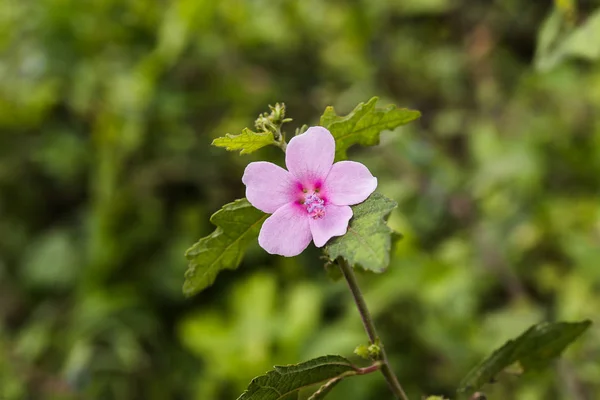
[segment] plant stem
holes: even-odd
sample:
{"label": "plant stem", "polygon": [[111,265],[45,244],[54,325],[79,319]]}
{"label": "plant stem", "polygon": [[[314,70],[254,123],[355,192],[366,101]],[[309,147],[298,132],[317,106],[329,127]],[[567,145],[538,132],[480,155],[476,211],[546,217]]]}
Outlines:
{"label": "plant stem", "polygon": [[382,361],[378,361],[367,367],[361,368],[357,368],[355,372],[359,375],[363,375],[371,373],[376,371],[380,369],[382,364]]}
{"label": "plant stem", "polygon": [[276,128],[275,126],[275,131],[273,133],[274,138],[277,146],[281,148],[284,153],[286,152],[287,144],[285,138],[285,134],[281,131],[281,127],[277,126]]}
{"label": "plant stem", "polygon": [[284,153],[286,152],[287,144],[285,140],[283,140],[277,144],[279,145],[278,146],[282,149]]}
{"label": "plant stem", "polygon": [[346,260],[341,257],[337,259],[341,270],[346,280],[360,314],[364,328],[372,344],[376,344],[380,347],[381,365],[380,369],[386,380],[390,389],[397,399],[408,400],[408,398],[402,387],[391,369],[383,344],[378,337],[373,320],[371,316],[359,287],[353,270]]}

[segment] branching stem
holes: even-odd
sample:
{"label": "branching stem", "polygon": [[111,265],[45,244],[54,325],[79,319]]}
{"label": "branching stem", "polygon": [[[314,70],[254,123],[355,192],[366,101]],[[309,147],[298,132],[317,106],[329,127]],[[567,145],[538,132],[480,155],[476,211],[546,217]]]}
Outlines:
{"label": "branching stem", "polygon": [[378,337],[373,320],[371,316],[359,287],[353,270],[346,260],[340,257],[338,261],[342,274],[346,280],[360,314],[364,328],[372,345],[377,343],[380,348],[380,353],[381,365],[380,369],[386,380],[390,389],[397,399],[404,400],[408,400],[407,396],[390,366],[383,344]]}
{"label": "branching stem", "polygon": [[363,375],[375,372],[380,369],[381,369],[382,363],[381,361],[377,361],[371,365],[367,367],[361,368],[357,368],[356,371],[357,375]]}
{"label": "branching stem", "polygon": [[285,153],[287,148],[287,144],[285,138],[285,136],[281,130],[281,126],[277,126],[275,131],[274,134],[274,138],[277,146],[281,148],[284,153]]}
{"label": "branching stem", "polygon": [[278,147],[280,147],[282,149],[284,153],[286,152],[287,144],[285,140],[282,140],[282,141],[278,143]]}

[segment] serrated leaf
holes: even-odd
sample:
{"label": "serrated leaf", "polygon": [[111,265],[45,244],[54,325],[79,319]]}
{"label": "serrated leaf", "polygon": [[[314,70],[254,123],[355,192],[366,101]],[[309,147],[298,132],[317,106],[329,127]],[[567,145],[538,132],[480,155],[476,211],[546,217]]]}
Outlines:
{"label": "serrated leaf", "polygon": [[383,109],[376,108],[378,97],[373,97],[366,103],[361,103],[349,114],[345,116],[338,116],[332,106],[327,107],[320,121],[320,125],[328,129],[334,137],[336,142],[335,161],[344,160],[347,158],[347,149],[356,144],[364,146],[371,146],[379,144],[380,134],[382,131],[394,129],[399,126],[404,125],[414,120],[418,119],[421,115],[419,111],[402,108],[391,105]]}
{"label": "serrated leaf", "polygon": [[353,211],[353,216],[349,224],[348,230],[345,235],[332,239],[326,247],[325,252],[332,261],[339,257],[343,257],[353,266],[359,265],[366,270],[381,272],[385,270],[389,263],[389,255],[391,248],[391,240],[392,230],[387,226],[386,221],[389,214],[398,204],[378,193],[373,193],[368,199],[361,203],[352,207]]}
{"label": "serrated leaf", "polygon": [[533,326],[515,339],[509,341],[468,373],[459,386],[458,392],[475,391],[487,383],[491,382],[495,376],[518,361],[524,372],[536,370],[546,367],[552,360],[560,355],[565,348],[579,337],[591,324],[590,320],[573,323],[560,322],[556,323],[541,323]]}
{"label": "serrated leaf", "polygon": [[276,144],[272,132],[264,132],[258,133],[246,128],[244,128],[241,134],[237,135],[228,134],[224,137],[220,137],[213,140],[212,145],[219,147],[223,147],[229,151],[235,151],[240,150],[240,154],[248,154],[268,145]]}
{"label": "serrated leaf", "polygon": [[325,384],[320,387],[315,393],[308,398],[308,400],[319,400],[324,399],[326,395],[330,393],[331,391],[343,378],[339,377],[338,377],[329,381]]}
{"label": "serrated leaf", "polygon": [[291,394],[303,388],[323,382],[357,374],[357,369],[348,360],[341,356],[329,355],[310,360],[299,364],[284,366],[275,366],[274,369],[266,373],[253,379],[247,389],[237,400],[280,400],[285,399]]}
{"label": "serrated leaf", "polygon": [[188,250],[185,255],[189,261],[188,270],[186,271],[183,291],[186,296],[191,296],[211,285],[220,271],[224,269],[234,269],[239,266],[247,246],[257,238],[262,224],[268,215],[255,208],[244,198],[225,205],[222,209],[212,215],[210,221],[217,226],[216,230],[208,236],[201,239]]}

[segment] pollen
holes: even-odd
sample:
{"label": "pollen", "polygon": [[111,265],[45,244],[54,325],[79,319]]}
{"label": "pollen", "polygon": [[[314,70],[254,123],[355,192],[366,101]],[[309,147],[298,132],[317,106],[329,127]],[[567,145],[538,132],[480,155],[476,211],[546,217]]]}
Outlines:
{"label": "pollen", "polygon": [[319,219],[324,217],[325,213],[325,209],[324,200],[317,194],[318,192],[316,190],[311,193],[305,196],[304,201],[304,205],[306,208],[308,214],[314,219]]}

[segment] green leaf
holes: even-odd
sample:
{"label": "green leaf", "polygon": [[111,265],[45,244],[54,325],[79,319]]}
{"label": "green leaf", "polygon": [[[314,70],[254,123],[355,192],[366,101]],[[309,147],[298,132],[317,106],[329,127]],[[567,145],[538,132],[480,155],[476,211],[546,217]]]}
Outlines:
{"label": "green leaf", "polygon": [[564,15],[558,10],[554,10],[548,17],[542,28],[538,37],[538,47],[536,51],[535,63],[537,68],[541,70],[549,70],[569,58],[577,58],[586,59],[591,61],[600,59],[600,10],[590,15],[584,23],[566,34],[561,34],[561,30],[565,24]]}
{"label": "green leaf", "polygon": [[326,395],[330,393],[330,391],[344,378],[338,377],[329,381],[320,387],[318,391],[315,392],[312,396],[307,399],[309,400],[319,400],[324,399]]}
{"label": "green leaf", "polygon": [[560,10],[554,9],[543,23],[538,33],[537,41],[536,56],[535,54],[536,62],[539,64],[541,60],[548,56],[551,52],[564,28],[565,22],[564,17]]}
{"label": "green leaf", "polygon": [[373,193],[368,199],[361,203],[352,207],[353,211],[353,217],[350,222],[347,233],[342,236],[332,239],[326,247],[325,252],[332,261],[339,257],[343,257],[353,266],[359,265],[366,270],[377,272],[383,272],[389,263],[389,255],[391,247],[391,239],[392,231],[386,224],[387,217],[398,204],[378,193]]}
{"label": "green leaf", "polygon": [[565,348],[579,337],[591,324],[590,320],[573,323],[562,322],[556,323],[542,323],[534,325],[518,337],[509,341],[468,373],[459,386],[458,393],[479,390],[483,385],[492,381],[496,375],[517,362],[525,372],[537,370],[544,368],[555,358],[559,356]]}
{"label": "green leaf", "polygon": [[185,275],[186,279],[182,290],[186,296],[194,295],[212,284],[220,271],[224,269],[234,269],[239,266],[247,246],[257,238],[262,224],[268,215],[255,208],[245,199],[240,199],[228,204],[211,216],[210,221],[217,226],[216,230],[208,236],[201,239],[188,250],[185,255],[189,262],[188,269]]}
{"label": "green leaf", "polygon": [[253,379],[247,389],[237,400],[280,400],[287,399],[287,396],[303,388],[327,381],[338,379],[357,374],[357,368],[351,364],[348,360],[341,356],[329,355],[310,360],[299,364],[284,366],[275,366],[274,369],[266,373]]}
{"label": "green leaf", "polygon": [[268,145],[276,144],[272,132],[265,132],[257,133],[245,127],[240,135],[236,135],[228,134],[224,137],[220,137],[213,140],[212,145],[225,148],[229,151],[234,151],[241,150],[239,154],[248,154]]}
{"label": "green leaf", "polygon": [[356,144],[364,146],[371,146],[379,144],[380,133],[385,130],[391,130],[417,119],[422,115],[419,111],[402,108],[391,105],[383,109],[374,108],[379,98],[373,97],[366,103],[360,103],[351,113],[346,116],[338,116],[332,106],[327,107],[320,121],[320,125],[328,129],[334,137],[336,142],[336,150],[335,161],[343,160],[347,158],[347,149]]}

